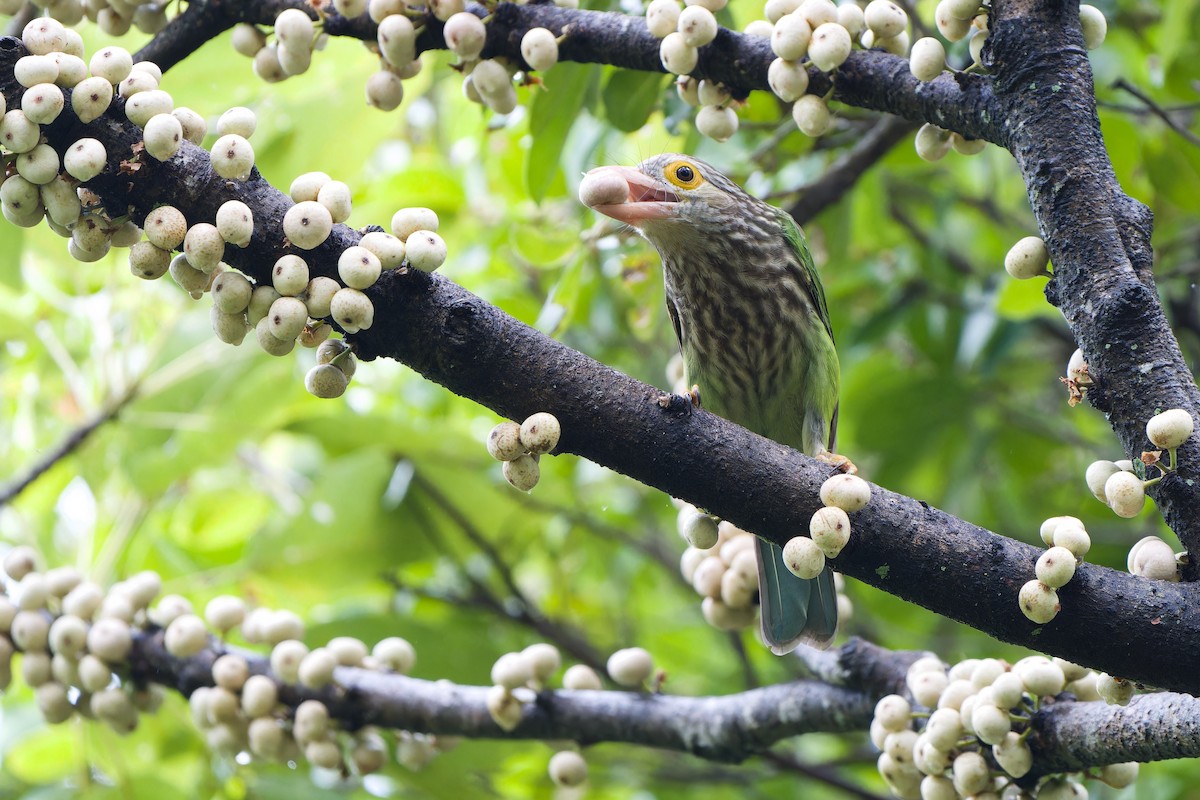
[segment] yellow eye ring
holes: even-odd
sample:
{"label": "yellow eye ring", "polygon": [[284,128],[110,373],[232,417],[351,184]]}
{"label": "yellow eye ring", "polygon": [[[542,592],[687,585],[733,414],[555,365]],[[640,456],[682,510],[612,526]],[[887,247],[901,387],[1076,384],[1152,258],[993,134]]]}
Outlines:
{"label": "yellow eye ring", "polygon": [[699,187],[704,181],[698,169],[688,161],[678,160],[667,165],[664,170],[664,177],[672,184],[680,188],[691,190]]}

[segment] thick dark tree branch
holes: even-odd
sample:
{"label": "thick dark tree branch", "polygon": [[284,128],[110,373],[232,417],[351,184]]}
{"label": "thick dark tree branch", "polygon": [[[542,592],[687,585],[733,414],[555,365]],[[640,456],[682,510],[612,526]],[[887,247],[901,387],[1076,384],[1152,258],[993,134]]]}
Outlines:
{"label": "thick dark tree branch", "polygon": [[[536,411],[551,411],[561,420],[564,432],[559,451],[579,454],[673,495],[699,504],[742,527],[781,544],[806,528],[829,467],[681,401],[662,408],[660,391],[622,375],[520,323],[441,276],[391,270],[369,292],[377,310],[374,327],[351,338],[363,358],[390,357],[405,362],[425,376],[508,417],[519,420]],[[1200,609],[1193,586],[1149,581],[1086,564],[1060,593],[1065,610],[1053,623],[1036,627],[1018,611],[1017,588],[1031,577],[1039,549],[1000,536],[877,486],[870,505],[853,516],[855,535],[833,566],[842,572],[1002,639],[1156,686],[1200,693],[1200,674],[1177,667],[1200,659]],[[83,134],[99,138],[109,150],[109,170],[89,183],[113,215],[128,211],[138,223],[156,203],[171,202],[190,220],[211,220],[224,200],[240,198],[255,210],[255,234],[248,248],[226,247],[225,260],[259,281],[269,280],[270,266],[290,248],[281,235],[283,214],[292,202],[256,174],[243,184],[222,180],[213,173],[206,152],[187,143],[168,163],[133,158],[140,131],[122,120],[119,99],[104,117],[84,127],[68,110],[44,130],[50,143],[61,152]],[[336,256],[360,236],[341,224],[324,244],[303,253],[313,275],[336,276]],[[0,39],[1,86],[12,104],[20,91],[12,78],[12,63],[25,52],[17,40]],[[1185,373],[1162,376],[1177,385],[1187,380]],[[1102,333],[1090,319],[1083,322],[1095,336]],[[1171,339],[1164,322],[1154,335]],[[1195,465],[1199,448],[1187,447]]]}
{"label": "thick dark tree branch", "polygon": [[[572,740],[585,745],[614,741],[686,752],[712,761],[736,762],[765,751],[775,743],[802,733],[862,730],[869,724],[877,698],[892,688],[839,687],[818,681],[795,681],[718,697],[689,697],[621,691],[542,691],[526,706],[520,723],[513,731],[502,731],[486,710],[487,687],[461,685],[341,666],[335,673],[335,686],[314,690],[287,684],[280,685],[280,701],[291,710],[308,698],[323,701],[333,717],[351,731],[366,726],[477,738]],[[1049,703],[1034,716],[1031,743],[1040,771],[1071,771],[1131,760],[1147,761],[1200,756],[1200,700],[1186,695],[1163,693],[1136,697],[1128,707],[1108,706],[1099,701]],[[130,660],[132,680],[166,685],[189,697],[199,686],[212,686],[212,663],[225,649],[215,646],[187,659],[167,654],[161,630],[136,635]],[[856,641],[828,655],[847,662],[841,673],[877,675],[891,672],[899,656]],[[242,652],[254,674],[271,674],[266,658]],[[878,656],[882,661],[874,666],[865,663]]]}
{"label": "thick dark tree branch", "polygon": [[[1135,459],[1150,446],[1144,431],[1147,418],[1167,408],[1184,408],[1197,417],[1200,395],[1163,312],[1150,274],[1152,214],[1145,206],[1125,195],[1116,179],[1100,132],[1090,65],[1079,28],[1076,3],[1026,0],[997,3],[984,60],[997,75],[992,112],[1003,145],[1013,153],[1027,187],[1030,202],[1051,255],[1056,275],[1047,287],[1047,298],[1062,311],[1083,351],[1096,385],[1088,394],[1093,405],[1105,412],[1125,452]],[[1180,448],[1180,469],[1149,490],[1166,521],[1188,549],[1200,553],[1200,440],[1195,436]],[[1200,558],[1185,567],[1185,577],[1194,580],[1200,573]]]}

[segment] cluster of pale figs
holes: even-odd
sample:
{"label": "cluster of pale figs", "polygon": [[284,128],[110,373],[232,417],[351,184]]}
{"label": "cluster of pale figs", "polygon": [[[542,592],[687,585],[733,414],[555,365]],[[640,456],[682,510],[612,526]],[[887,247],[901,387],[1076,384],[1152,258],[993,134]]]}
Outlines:
{"label": "cluster of pale figs", "polygon": [[[1128,702],[1130,685],[1057,658],[1031,656],[1010,664],[998,659],[968,659],[949,667],[932,654],[916,660],[906,674],[906,685],[913,702],[896,693],[878,701],[870,728],[870,739],[881,752],[876,767],[895,796],[907,800],[953,800],[990,797],[1007,800],[1078,800],[1089,795],[1080,775],[1046,774],[1034,786],[1018,786],[1013,780],[1026,776],[1033,767],[1033,754],[1027,742],[1031,717],[1046,699],[1067,691],[1082,701]],[[1116,789],[1131,785],[1139,775],[1137,762],[1107,765],[1096,772],[1095,777]]]}
{"label": "cluster of pale figs", "polygon": [[130,660],[137,638],[162,628],[164,648],[175,658],[191,658],[214,646],[214,634],[224,640],[236,635],[249,645],[270,645],[270,673],[262,673],[243,652],[227,651],[212,661],[210,684],[194,691],[189,699],[192,717],[212,750],[233,758],[244,753],[265,761],[294,761],[304,758],[317,767],[362,775],[380,770],[386,763],[392,738],[396,761],[415,770],[455,743],[452,739],[366,727],[352,732],[343,730],[323,703],[309,699],[293,707],[281,701],[281,688],[288,684],[319,690],[334,683],[339,666],[405,674],[414,667],[416,654],[410,643],[399,637],[384,638],[372,648],[352,637],[336,637],[322,647],[310,648],[302,642],[305,624],[292,611],[261,607],[249,610],[242,599],[229,595],[214,596],[199,612],[187,598],[173,594],[161,595],[162,579],[154,571],[143,571],[105,589],[72,567],[43,568],[41,555],[29,546],[16,546],[2,560],[8,587],[0,596],[0,688],[8,688],[13,678],[13,658],[19,653],[19,676],[32,689],[36,705],[48,724],[63,724],[77,715],[96,720],[123,736],[137,729],[142,714],[155,712],[163,700],[162,687],[130,681]]}
{"label": "cluster of pale figs", "polygon": [[507,482],[518,490],[527,492],[533,490],[540,478],[539,460],[541,455],[551,452],[557,446],[561,433],[561,426],[556,417],[547,412],[537,412],[520,423],[506,421],[498,424],[490,431],[486,444],[488,453],[497,460],[503,462],[503,474]]}
{"label": "cluster of pale figs", "polygon": [[[561,668],[562,660],[558,649],[547,643],[535,643],[521,651],[502,654],[491,668],[492,686],[488,693],[486,703],[489,713],[498,726],[507,732],[515,729],[521,722],[525,708],[536,701],[537,693],[547,687],[550,680]],[[645,690],[655,675],[653,660],[649,652],[639,646],[617,650],[608,658],[605,668],[610,678],[622,688]],[[587,763],[578,749],[563,749],[553,755],[548,764],[549,776],[556,785],[567,787],[579,786],[587,779]],[[562,675],[562,688],[572,691],[599,691],[605,689],[601,678],[589,665],[577,664],[568,668]]]}

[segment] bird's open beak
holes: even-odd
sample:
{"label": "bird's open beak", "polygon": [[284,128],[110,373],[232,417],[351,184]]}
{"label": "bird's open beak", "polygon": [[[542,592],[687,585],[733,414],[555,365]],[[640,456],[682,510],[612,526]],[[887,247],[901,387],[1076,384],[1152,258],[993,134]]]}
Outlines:
{"label": "bird's open beak", "polygon": [[679,196],[637,169],[623,166],[605,166],[588,171],[580,185],[580,200],[598,212],[617,220],[636,227],[645,221],[676,216]]}

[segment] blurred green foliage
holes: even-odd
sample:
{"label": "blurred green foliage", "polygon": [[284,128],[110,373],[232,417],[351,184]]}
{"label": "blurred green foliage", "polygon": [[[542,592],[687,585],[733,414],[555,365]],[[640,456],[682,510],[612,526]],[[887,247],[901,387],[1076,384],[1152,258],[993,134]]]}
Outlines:
{"label": "blurred green foliage", "polygon": [[[418,648],[417,676],[481,684],[497,655],[541,639],[522,622],[497,568],[469,538],[489,540],[529,602],[557,624],[583,632],[596,654],[631,645],[647,646],[667,675],[666,692],[719,694],[789,677],[791,666],[742,635],[748,668],[728,637],[704,625],[696,596],[678,577],[674,508],[662,494],[573,457],[542,459],[543,479],[530,497],[508,488],[482,444],[497,416],[390,361],[362,365],[344,400],[317,401],[301,385],[311,352],[273,360],[249,344],[230,349],[210,334],[207,310],[169,282],[136,281],[117,251],[96,264],[75,263],[52,232],[2,226],[0,247],[0,478],[20,476],[34,459],[136,384],[136,400],[0,512],[3,542],[36,544],[54,564],[74,564],[104,582],[150,568],[198,604],[224,592],[304,615],[312,645],[336,635],[407,637]],[[598,219],[573,199],[579,174],[598,163],[631,163],[663,150],[687,150],[724,168],[756,193],[785,204],[874,123],[870,115],[843,107],[838,132],[816,143],[791,130],[787,111],[763,92],[750,96],[739,135],[722,146],[697,137],[665,77],[563,63],[523,93],[519,111],[502,120],[465,101],[447,55],[431,52],[395,114],[365,108],[361,88],[374,64],[355,42],[332,41],[305,76],[271,87],[258,82],[224,36],[170,72],[163,88],[212,119],[236,103],[258,111],[258,167],[280,188],[303,171],[323,170],[354,187],[353,226],[382,223],[401,205],[426,205],[438,211],[451,254],[444,273],[487,300],[607,364],[660,386],[675,345],[663,307],[658,261],[649,246]],[[1044,281],[1011,282],[1000,267],[1009,243],[1036,231],[1012,158],[997,148],[928,165],[903,143],[806,228],[826,287],[843,366],[840,444],[867,477],[1005,535],[1032,542],[1047,515],[1077,514],[1094,534],[1090,561],[1121,569],[1128,545],[1150,532],[1171,537],[1152,508],[1133,521],[1120,520],[1089,496],[1081,476],[1090,460],[1121,457],[1102,417],[1085,405],[1071,409],[1058,379],[1074,346],[1066,326],[1040,293]],[[44,727],[25,688],[15,686],[4,698],[0,728],[0,797],[276,798],[333,793],[348,796],[550,798],[544,743],[467,742],[416,773],[394,765],[371,785],[315,788],[305,770],[214,761],[176,696],[126,740],[84,723]],[[1103,126],[1121,184],[1156,212],[1157,275],[1189,360],[1200,352],[1195,275],[1200,268],[1200,151],[1113,82],[1131,82],[1196,132],[1200,2],[1105,2],[1109,41],[1093,54]],[[589,749],[590,798],[845,796],[764,761],[719,768],[682,755],[607,744]],[[946,659],[1023,653],[851,580],[855,616],[844,628],[890,647],[933,650]],[[780,748],[806,763],[835,763],[848,779],[882,792],[865,737],[807,736]],[[1195,797],[1194,766],[1152,764],[1125,797]],[[492,611],[469,601],[472,580],[491,588],[505,603]],[[758,10],[737,2],[731,10],[740,26]]]}

